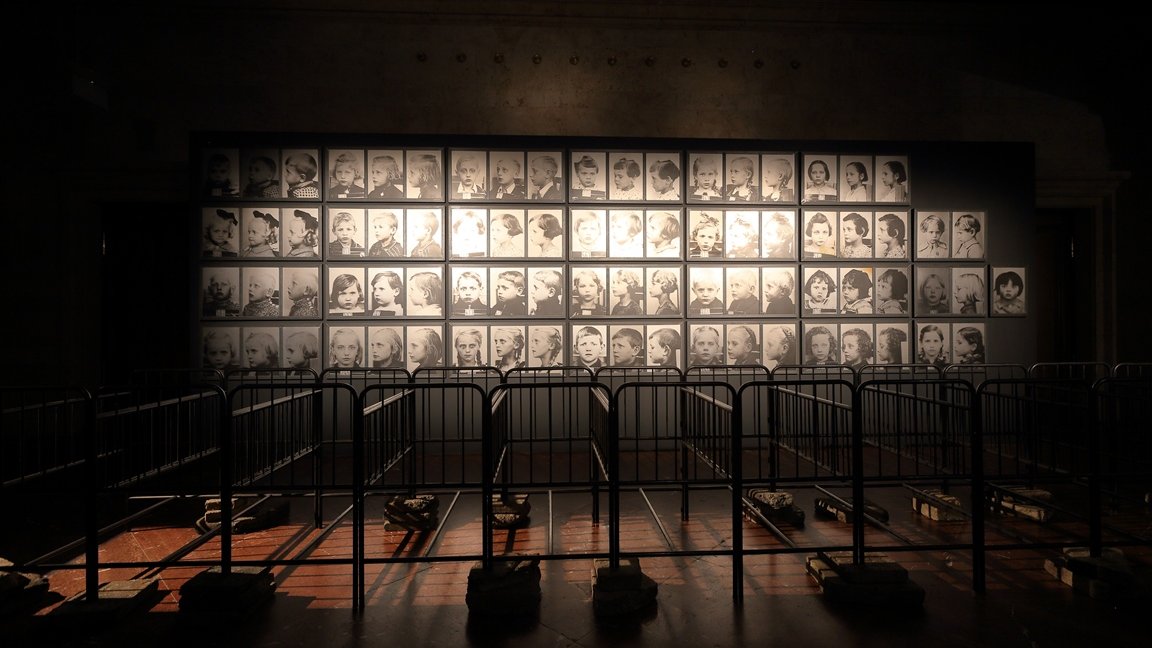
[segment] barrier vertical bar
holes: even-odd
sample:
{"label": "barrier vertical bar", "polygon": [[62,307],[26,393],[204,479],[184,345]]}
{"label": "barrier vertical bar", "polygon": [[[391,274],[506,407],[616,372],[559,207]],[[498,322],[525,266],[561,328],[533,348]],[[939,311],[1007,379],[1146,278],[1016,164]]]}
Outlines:
{"label": "barrier vertical bar", "polygon": [[971,509],[972,529],[971,534],[973,573],[973,591],[984,594],[986,585],[985,522],[986,508],[984,498],[983,421],[983,411],[982,402],[983,384],[981,389],[972,395],[970,408],[971,482]]}
{"label": "barrier vertical bar", "polygon": [[96,464],[97,452],[95,435],[97,431],[95,402],[90,394],[85,391],[85,402],[81,423],[81,433],[84,437],[85,467],[84,482],[87,488],[85,514],[85,587],[87,600],[94,603],[99,597],[99,544],[98,495],[100,491],[99,476]]}
{"label": "barrier vertical bar", "polygon": [[862,399],[860,386],[855,386],[852,391],[852,425],[851,429],[852,441],[851,475],[853,500],[852,505],[853,511],[853,564],[863,564],[865,556],[864,546],[865,540],[864,519],[863,446],[863,428]]}

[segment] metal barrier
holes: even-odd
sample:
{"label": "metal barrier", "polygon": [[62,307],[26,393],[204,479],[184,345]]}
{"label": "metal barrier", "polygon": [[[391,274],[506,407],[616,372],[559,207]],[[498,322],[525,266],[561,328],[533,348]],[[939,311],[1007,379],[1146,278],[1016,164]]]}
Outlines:
{"label": "metal barrier", "polygon": [[1152,377],[1152,363],[1118,363],[1112,369],[1112,376],[1119,378],[1147,378]]}
{"label": "metal barrier", "polygon": [[1090,384],[1096,380],[1111,376],[1111,367],[1105,363],[1099,362],[1038,362],[1028,368],[1028,378],[1042,380],[1060,380],[1085,382]]}
{"label": "metal barrier", "polygon": [[886,365],[864,365],[857,373],[857,382],[863,382],[871,380],[929,380],[942,378],[942,370],[934,364],[888,364]]}
{"label": "metal barrier", "polygon": [[[524,368],[502,375],[489,368],[405,372],[374,370],[324,372],[333,382],[273,372],[274,381],[250,382],[248,372],[229,374],[233,389],[189,384],[195,373],[158,375],[145,387],[107,388],[93,396],[80,389],[0,388],[0,473],[5,501],[68,497],[87,512],[73,521],[73,541],[36,558],[25,546],[12,554],[19,565],[42,569],[84,569],[88,595],[97,598],[100,574],[157,574],[169,567],[349,565],[355,606],[368,601],[367,573],[394,563],[479,560],[489,569],[499,556],[527,549],[544,559],[607,558],[615,566],[623,556],[732,555],[734,599],[742,599],[745,555],[848,549],[861,561],[866,551],[942,550],[972,553],[973,589],[983,590],[986,548],[1056,549],[1086,543],[1097,555],[1103,546],[1150,545],[1145,502],[1152,487],[1152,443],[1146,433],[1152,402],[1152,380],[1145,378],[1080,379],[1100,367],[1083,363],[1035,370],[1076,373],[1063,381],[1020,378],[1020,365],[951,366],[939,378],[909,379],[938,371],[926,365],[863,367],[858,375],[843,367],[720,367],[683,373],[660,368]],[[313,499],[310,524],[282,520],[293,539],[273,549],[233,545],[231,523],[199,535],[169,555],[144,561],[99,561],[100,543],[168,502],[220,493],[222,522],[250,514],[258,504],[303,497]],[[829,520],[812,535],[777,523],[773,538],[744,525],[744,514],[757,521],[748,488],[801,489],[845,511],[852,535]],[[428,535],[386,529],[379,513],[387,498],[421,495],[451,496]],[[496,506],[518,491],[548,494],[539,506],[547,525],[499,529]],[[905,509],[909,495],[955,515],[926,527],[903,518],[879,520],[869,500]],[[351,534],[352,541],[317,558],[315,550],[334,535]],[[602,491],[608,502],[607,548],[601,545],[598,525]],[[348,505],[326,516],[324,501],[346,500]],[[237,513],[232,496],[256,499]],[[726,535],[705,543],[694,529]],[[680,529],[667,524],[678,508]],[[84,562],[67,563],[83,551]]]}

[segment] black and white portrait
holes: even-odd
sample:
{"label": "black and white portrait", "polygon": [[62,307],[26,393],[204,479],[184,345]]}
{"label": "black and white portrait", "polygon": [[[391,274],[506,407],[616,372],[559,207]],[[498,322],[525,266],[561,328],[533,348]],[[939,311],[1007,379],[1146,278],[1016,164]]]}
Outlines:
{"label": "black and white portrait", "polygon": [[406,256],[404,239],[405,233],[403,210],[398,208],[371,208],[366,211],[371,243],[366,256],[376,258],[401,258]]}
{"label": "black and white portrait", "polygon": [[802,364],[810,366],[840,365],[841,361],[840,339],[839,334],[840,326],[833,322],[804,322],[804,332],[802,344]]}
{"label": "black and white portrait", "polygon": [[803,154],[803,167],[804,171],[802,200],[803,204],[833,203],[838,202],[839,196],[837,185],[838,175],[837,156],[828,154]]}
{"label": "black and white portrait", "polygon": [[735,316],[761,315],[760,282],[760,270],[755,266],[741,265],[729,266],[725,269],[727,307],[726,314]]}
{"label": "black and white portrait", "polygon": [[573,317],[595,317],[607,315],[607,268],[577,265],[571,267],[571,288],[569,313]]}
{"label": "black and white portrait", "polygon": [[724,339],[724,324],[693,324],[689,326],[688,366],[717,366],[725,364],[726,351]]}
{"label": "black and white portrait", "polygon": [[415,266],[406,268],[405,292],[407,297],[406,317],[417,317],[442,318],[445,314],[444,304],[445,296],[445,288],[443,270],[442,266]]}
{"label": "black and white portrait", "polygon": [[873,160],[871,156],[854,156],[839,156],[840,175],[839,179],[840,189],[840,201],[846,203],[864,203],[871,202],[873,195],[872,190],[874,186],[872,176]]}
{"label": "black and white portrait", "polygon": [[909,212],[905,211],[881,211],[876,213],[875,218],[874,256],[879,259],[908,259]]}
{"label": "black and white portrait", "polygon": [[839,255],[842,258],[865,259],[874,257],[873,246],[874,232],[872,223],[873,211],[842,211],[839,215],[840,228]]}
{"label": "black and white portrait", "polygon": [[361,208],[328,207],[328,236],[327,259],[344,259],[361,258],[365,256],[365,210]]}
{"label": "black and white portrait", "polygon": [[563,267],[527,267],[525,281],[529,288],[528,296],[529,314],[535,317],[562,318],[567,314],[565,282]]}
{"label": "black and white portrait", "polygon": [[286,317],[297,318],[318,319],[322,317],[323,312],[320,305],[319,268],[312,266],[307,267],[286,267],[282,269],[283,283],[282,315]]}
{"label": "black and white portrait", "polygon": [[875,313],[879,315],[909,315],[910,298],[909,290],[911,283],[909,277],[909,271],[907,266],[877,266],[875,270]]}
{"label": "black and white portrait", "polygon": [[875,343],[873,337],[874,328],[871,324],[863,323],[846,323],[841,325],[840,340],[841,358],[844,365],[857,371],[867,365],[875,364]]}
{"label": "black and white portrait", "polygon": [[404,200],[406,193],[405,180],[406,176],[404,151],[400,150],[389,149],[387,150],[369,150],[366,155],[367,159],[368,172],[367,199],[381,201],[395,201]]}
{"label": "black and white portrait", "polygon": [[725,234],[723,221],[724,215],[722,210],[690,210],[688,217],[688,259],[722,259],[724,255]]}
{"label": "black and white portrait", "polygon": [[238,149],[204,149],[202,156],[202,197],[217,199],[233,199],[240,196],[240,166]]}
{"label": "black and white portrait", "polygon": [[766,210],[761,212],[761,239],[762,247],[761,258],[768,260],[786,260],[790,261],[796,259],[796,210]]}
{"label": "black and white portrait", "polygon": [[300,259],[319,259],[320,229],[319,208],[285,208],[281,210],[282,243],[280,247],[283,258]]}
{"label": "black and white portrait", "polygon": [[950,335],[951,325],[945,322],[933,323],[916,322],[916,328],[917,354],[915,362],[919,364],[930,364],[942,368],[951,363]]}
{"label": "black and white portrait", "polygon": [[361,316],[366,313],[367,295],[364,288],[366,270],[362,267],[330,267],[328,269],[329,284],[328,297],[328,313],[332,316],[346,317]]}
{"label": "black and white portrait", "polygon": [[413,373],[421,369],[441,367],[445,366],[445,346],[442,326],[426,325],[412,325],[406,327],[407,360],[406,368]]}
{"label": "black and white portrait", "polygon": [[639,317],[645,315],[645,296],[644,271],[642,266],[609,267],[609,315]]}
{"label": "black and white portrait", "polygon": [[455,317],[487,317],[490,313],[490,305],[488,289],[488,268],[481,266],[452,266],[451,271],[451,298],[450,316]]}
{"label": "black and white portrait", "polygon": [[240,362],[241,367],[251,369],[275,369],[281,366],[280,328],[276,327],[258,327],[244,327],[241,332],[242,338]]}
{"label": "black and white portrait", "polygon": [[723,269],[721,267],[689,266],[689,289],[691,296],[687,311],[689,317],[706,316],[721,316],[726,314],[726,307],[724,295]]}
{"label": "black and white portrait", "polygon": [[683,334],[679,324],[674,325],[669,324],[648,324],[646,330],[647,354],[646,361],[649,366],[681,368],[683,366],[684,344]]}
{"label": "black and white portrait", "polygon": [[726,202],[742,203],[758,202],[760,198],[758,155],[751,153],[725,153],[724,198]]}
{"label": "black and white portrait", "polygon": [[647,201],[679,201],[681,197],[681,176],[680,157],[678,152],[649,152],[644,154],[647,174],[646,197]]}
{"label": "black and white portrait", "polygon": [[794,266],[765,266],[761,268],[762,304],[762,311],[763,315],[782,317],[797,317],[796,294],[796,270]]}
{"label": "black and white portrait", "polygon": [[955,315],[976,316],[983,316],[987,314],[987,297],[986,274],[984,266],[970,266],[966,267],[954,267],[950,270],[952,274],[951,311]]}
{"label": "black and white portrait", "polygon": [[796,203],[795,153],[765,153],[761,155],[761,198],[763,202],[792,204]]}
{"label": "black and white portrait", "polygon": [[329,200],[344,200],[363,199],[367,196],[365,180],[366,169],[364,151],[352,149],[328,149],[328,184],[326,195]]}
{"label": "black and white portrait", "polygon": [[710,153],[688,153],[688,166],[690,175],[687,197],[688,202],[693,203],[721,202],[725,200],[724,183],[723,153],[708,152]]}
{"label": "black and white portrait", "polygon": [[947,315],[951,313],[951,275],[949,267],[920,265],[916,267],[916,303],[914,315],[918,317],[941,315]]}
{"label": "black and white portrait", "polygon": [[646,258],[681,258],[682,250],[681,242],[683,235],[683,229],[680,211],[655,209],[645,211],[646,225]]}
{"label": "black and white portrait", "polygon": [[956,322],[951,324],[952,334],[952,362],[956,364],[983,364],[989,362],[986,347],[986,331],[984,322]]}
{"label": "black and white portrait", "polygon": [[201,315],[205,317],[236,317],[240,315],[242,294],[242,286],[240,282],[240,270],[236,267],[230,267],[210,266],[201,269],[202,304]]}
{"label": "black and white portrait", "polygon": [[565,195],[563,188],[565,175],[562,163],[564,158],[560,152],[539,152],[529,151],[527,155],[528,167],[527,182],[528,199],[533,201],[548,202],[563,202]]}
{"label": "black and white portrait", "polygon": [[908,203],[910,199],[910,178],[908,160],[906,156],[876,156],[875,161],[875,170],[874,175],[876,179],[874,192],[875,202],[880,203]]}
{"label": "black and white portrait", "polygon": [[409,257],[415,259],[444,259],[443,238],[444,234],[443,221],[443,213],[441,208],[418,208],[405,210],[406,228],[406,244]]}
{"label": "black and white portrait", "polygon": [[307,327],[284,327],[281,332],[283,352],[281,362],[282,367],[297,370],[303,372],[313,372],[318,374],[322,371],[321,360],[320,328],[316,325]]}
{"label": "black and white portrait", "polygon": [[279,275],[279,268],[263,266],[242,268],[241,281],[245,287],[241,316],[246,317],[271,318],[279,317],[281,313],[280,304]]}
{"label": "black and white portrait", "polygon": [[280,210],[276,208],[243,208],[241,212],[241,224],[242,238],[239,256],[245,258],[272,258],[280,256],[280,245],[279,241],[280,225]]}
{"label": "black and white portrait", "polygon": [[365,358],[365,327],[341,323],[327,326],[327,359],[326,366],[338,369],[352,369],[364,366]]}
{"label": "black and white portrait", "polygon": [[367,351],[369,366],[376,369],[406,369],[407,350],[404,340],[404,328],[400,326],[367,326],[368,347]]}
{"label": "black and white portrait", "polygon": [[523,201],[527,199],[528,195],[525,173],[525,153],[521,151],[490,151],[488,168],[490,169],[489,194],[489,199],[499,201]]}
{"label": "black and white portrait", "polygon": [[1025,267],[992,267],[991,307],[990,314],[996,316],[1022,316],[1027,315],[1025,287]]}
{"label": "black and white portrait", "polygon": [[911,363],[915,360],[910,354],[910,344],[909,325],[905,322],[885,322],[876,324],[874,337],[875,349],[875,364],[902,364]]}
{"label": "black and white portrait", "polygon": [[407,300],[404,282],[405,270],[400,267],[369,267],[366,276],[368,282],[367,291],[368,297],[367,314],[374,317],[404,317]]}
{"label": "black and white portrait", "polygon": [[571,324],[571,338],[572,347],[571,364],[594,371],[606,365],[607,359],[608,343],[607,326],[602,324]]}
{"label": "black and white portrait", "polygon": [[527,242],[525,214],[525,210],[521,209],[490,209],[489,236],[489,256],[493,258],[524,258],[527,253]]}
{"label": "black and white portrait", "polygon": [[980,211],[968,211],[966,212],[952,212],[952,258],[959,259],[972,259],[979,260],[985,258],[985,213]]}
{"label": "black and white portrait", "polygon": [[206,258],[233,258],[239,256],[238,238],[239,230],[239,210],[234,207],[209,207],[202,210],[202,235],[201,248],[202,256]]}
{"label": "black and white portrait", "polygon": [[646,354],[646,342],[644,334],[645,326],[641,323],[627,323],[625,324],[613,324],[608,327],[609,339],[609,365],[615,367],[641,367],[647,365]]}
{"label": "black and white portrait", "polygon": [[801,311],[803,315],[832,315],[839,313],[839,292],[837,278],[837,269],[833,267],[819,267],[805,266],[803,270],[804,279]]}
{"label": "black and white portrait", "polygon": [[501,267],[490,267],[489,297],[490,315],[494,317],[517,318],[526,318],[529,314],[528,281],[524,267]]}
{"label": "black and white portrait", "polygon": [[321,199],[320,154],[318,149],[289,149],[282,151],[282,197],[293,200],[317,200]]}
{"label": "black and white portrait", "polygon": [[755,259],[760,257],[760,213],[755,211],[749,211],[727,210],[725,214],[725,257],[739,259]]}
{"label": "black and white portrait", "polygon": [[643,165],[644,161],[643,154],[639,152],[613,152],[608,154],[608,159],[611,166],[611,176],[612,180],[609,184],[609,199],[613,201],[640,201],[644,199],[645,176]]}
{"label": "black and white portrait", "polygon": [[406,198],[410,200],[439,201],[444,200],[444,177],[442,151],[438,150],[406,150],[407,170]]}
{"label": "black and white portrait", "polygon": [[527,366],[527,345],[526,326],[511,324],[497,324],[489,327],[489,354],[491,358],[490,364],[504,373],[516,368]]}
{"label": "black and white portrait", "polygon": [[203,328],[201,333],[202,355],[202,367],[206,369],[212,369],[224,372],[239,368],[242,348],[239,327],[208,326]]}
{"label": "black and white portrait", "polygon": [[571,258],[575,259],[605,257],[607,250],[605,234],[606,230],[606,210],[573,209],[571,213],[571,225],[572,231],[570,237],[572,243]]}
{"label": "black and white portrait", "polygon": [[486,190],[488,173],[487,166],[487,155],[486,151],[468,150],[457,150],[453,149],[450,156],[452,167],[451,183],[452,189],[450,196],[452,200],[484,200],[488,197]]}
{"label": "black and white portrait", "polygon": [[750,322],[725,324],[726,352],[725,362],[729,365],[761,365],[761,330],[760,325]]}
{"label": "black and white portrait", "polygon": [[804,221],[804,241],[803,258],[810,259],[836,257],[839,226],[837,212],[825,210],[805,210],[803,215]]}
{"label": "black and white portrait", "polygon": [[950,258],[950,212],[944,212],[916,211],[916,256],[918,260]]}
{"label": "black and white portrait", "polygon": [[479,367],[488,365],[491,358],[488,351],[488,326],[469,323],[467,324],[452,324],[449,329],[449,339],[451,346],[447,362],[448,366],[459,367]]}
{"label": "black and white portrait", "polygon": [[609,227],[608,248],[608,255],[613,258],[644,258],[644,235],[645,229],[643,211],[638,209],[613,209],[608,212]]}
{"label": "black and white portrait", "polygon": [[781,365],[799,365],[801,341],[797,337],[797,324],[790,322],[774,322],[763,325],[761,336],[761,363],[770,371]]}
{"label": "black and white portrait", "polygon": [[840,267],[840,312],[845,315],[853,316],[862,315],[871,315],[874,311],[874,289],[873,268],[870,266]]}
{"label": "black and white portrait", "polygon": [[565,257],[563,211],[559,209],[528,209],[525,214],[526,222],[527,256],[530,258],[561,258]]}
{"label": "black and white portrait", "polygon": [[243,149],[240,153],[241,183],[242,187],[241,194],[242,199],[277,199],[281,198],[280,150],[276,149]]}
{"label": "black and white portrait", "polygon": [[528,338],[527,367],[557,367],[566,365],[566,349],[563,323],[559,322],[552,324],[534,325],[528,326]]}
{"label": "black and white portrait", "polygon": [[605,200],[607,196],[607,190],[606,179],[607,175],[606,166],[607,155],[603,152],[595,152],[575,151],[571,153],[572,175],[569,190],[570,200],[574,202],[601,201]]}
{"label": "black and white portrait", "polygon": [[649,316],[664,317],[681,317],[683,313],[681,266],[651,266],[646,268],[646,298],[645,311]]}
{"label": "black and white portrait", "polygon": [[451,221],[449,237],[450,250],[452,258],[483,258],[488,256],[488,210],[479,208],[467,208],[453,207],[451,211]]}

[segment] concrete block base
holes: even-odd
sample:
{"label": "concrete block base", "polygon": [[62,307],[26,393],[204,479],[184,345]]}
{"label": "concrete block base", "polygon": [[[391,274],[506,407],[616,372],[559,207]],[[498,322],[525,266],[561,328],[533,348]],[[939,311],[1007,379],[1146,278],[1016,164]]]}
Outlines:
{"label": "concrete block base", "polygon": [[466,601],[470,614],[486,616],[537,616],[541,599],[539,558],[528,555],[507,560],[496,561],[490,570],[484,570],[482,563],[476,563],[469,572]]}
{"label": "concrete block base", "polygon": [[612,570],[608,559],[595,559],[592,571],[593,608],[595,616],[604,619],[618,619],[647,611],[655,605],[658,591],[658,584],[643,573],[638,558],[625,558],[620,560],[618,569]]}
{"label": "concrete block base", "polygon": [[239,618],[270,602],[273,598],[275,582],[270,569],[259,567],[233,567],[229,574],[224,574],[219,567],[212,567],[194,576],[180,588],[179,608],[182,613]]}

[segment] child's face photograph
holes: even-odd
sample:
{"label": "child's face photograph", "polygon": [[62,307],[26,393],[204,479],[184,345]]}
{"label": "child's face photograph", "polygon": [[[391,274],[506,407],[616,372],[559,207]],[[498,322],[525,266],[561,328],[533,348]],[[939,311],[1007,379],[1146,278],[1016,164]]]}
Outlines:
{"label": "child's face photograph", "polygon": [[304,348],[300,341],[293,338],[289,338],[285,347],[285,360],[288,365],[292,367],[299,368],[306,367],[309,360],[305,357]]}
{"label": "child's face photograph", "polygon": [[694,177],[696,182],[697,186],[703,189],[715,189],[718,175],[717,167],[712,163],[706,163],[698,166],[697,171]]}
{"label": "child's face photograph", "polygon": [[881,167],[879,175],[879,181],[887,187],[891,187],[894,183],[894,177],[891,170],[887,164],[886,164]]}
{"label": "child's face photograph", "polygon": [[589,218],[580,222],[577,232],[578,238],[583,245],[591,245],[595,244],[599,237],[601,231],[599,221],[594,218]]}
{"label": "child's face photograph", "polygon": [[925,282],[923,288],[923,293],[925,301],[929,304],[934,305],[942,303],[945,297],[945,287],[942,281],[938,278],[933,276],[928,278]]}
{"label": "child's face photograph", "polygon": [[939,222],[935,220],[926,221],[925,229],[925,233],[929,242],[933,244],[938,243],[943,232],[943,227]]}
{"label": "child's face photograph", "polygon": [[514,356],[516,349],[514,336],[510,330],[498,328],[493,330],[492,337],[493,349],[497,357],[502,358],[508,358]]}
{"label": "child's face photograph", "polygon": [[473,302],[477,299],[481,291],[480,283],[474,279],[470,278],[462,278],[457,283],[457,294],[461,302]]}
{"label": "child's face photograph", "polygon": [[693,342],[693,350],[697,360],[707,363],[712,362],[720,351],[720,345],[718,336],[709,331],[699,331]]}
{"label": "child's face photograph", "polygon": [[662,232],[665,220],[659,216],[653,216],[649,218],[647,225],[647,233],[649,242],[659,242],[663,240]]}
{"label": "child's face photograph", "polygon": [[830,224],[824,223],[814,223],[811,229],[812,233],[811,236],[813,244],[821,247],[825,245],[831,235],[831,228]]}
{"label": "child's face photograph", "polygon": [[634,221],[633,216],[629,213],[622,214],[618,213],[613,215],[610,226],[610,230],[613,241],[619,244],[624,244],[630,241],[634,235],[632,229]]}
{"label": "child's face photograph", "polygon": [[553,175],[553,171],[545,167],[538,167],[534,165],[530,169],[530,174],[529,178],[533,185],[541,188],[547,185],[551,180]]}
{"label": "child's face photograph", "polygon": [[552,349],[551,346],[551,336],[546,332],[538,330],[533,332],[529,339],[529,351],[531,356],[535,358],[540,358],[550,353]]}
{"label": "child's face photograph", "polygon": [[974,232],[970,229],[966,228],[962,223],[956,225],[954,228],[954,237],[957,244],[960,244],[968,241],[974,238]]}
{"label": "child's face photograph", "polygon": [[881,279],[876,282],[876,294],[878,299],[887,300],[892,298],[891,282],[887,280]]}
{"label": "child's face photograph", "polygon": [[305,240],[306,228],[304,220],[294,216],[289,222],[287,232],[287,240],[290,245],[295,247],[303,244]]}
{"label": "child's face photograph", "polygon": [[744,299],[753,297],[756,287],[754,282],[749,280],[749,278],[739,273],[735,273],[729,280],[728,285],[729,297],[732,299]]}
{"label": "child's face photograph", "polygon": [[601,339],[597,336],[591,335],[583,335],[577,342],[577,352],[581,360],[586,364],[591,364],[599,359],[602,346]]}
{"label": "child's face photograph", "polygon": [[374,364],[388,361],[392,356],[395,351],[387,340],[382,331],[378,331],[372,334],[370,341],[370,352],[371,358]]}
{"label": "child's face photograph", "polygon": [[594,188],[598,174],[598,170],[594,168],[581,166],[577,173],[578,178],[580,183],[583,188]]}
{"label": "child's face photograph", "polygon": [[382,279],[377,282],[373,288],[373,298],[378,306],[385,306],[393,304],[399,293],[399,289],[392,287],[387,279]]}
{"label": "child's face photograph", "polygon": [[396,224],[391,220],[386,217],[378,217],[373,220],[373,234],[377,241],[386,242],[391,240],[396,230]]}
{"label": "child's face photograph", "polygon": [[729,184],[736,186],[743,186],[748,182],[751,176],[750,170],[741,165],[734,165],[728,170]]}
{"label": "child's face photograph", "polygon": [[809,169],[809,176],[813,183],[818,184],[823,184],[827,179],[827,172],[822,164],[812,164]]}
{"label": "child's face photograph", "polygon": [[474,158],[464,158],[457,164],[457,172],[460,182],[466,187],[470,187],[475,185],[478,179],[479,166]]}
{"label": "child's face photograph", "polygon": [[859,340],[855,334],[849,334],[842,337],[842,353],[844,362],[849,364],[858,362],[860,358]]}
{"label": "child's face photograph", "polygon": [[249,166],[249,182],[257,184],[271,180],[273,177],[273,169],[262,162],[252,162]]}
{"label": "child's face photograph", "polygon": [[250,338],[244,348],[248,368],[255,368],[266,367],[268,363],[266,351],[262,346]]}
{"label": "child's face photograph", "polygon": [[461,364],[468,365],[479,364],[480,341],[476,336],[471,334],[464,334],[457,337],[455,344],[455,348],[458,360]]}
{"label": "child's face photograph", "polygon": [[206,342],[206,347],[205,352],[207,361],[211,368],[222,370],[228,368],[232,361],[232,346],[229,337],[218,335]]}
{"label": "child's face photograph", "polygon": [[521,296],[522,289],[517,287],[512,280],[505,278],[501,278],[497,280],[495,288],[497,299],[504,302],[512,301]]}
{"label": "child's face photograph", "polygon": [[612,279],[611,286],[612,294],[617,297],[621,297],[627,295],[629,292],[629,285],[625,280],[618,276],[617,276]]}
{"label": "child's face photograph", "polygon": [[962,356],[971,353],[975,350],[975,345],[969,342],[963,335],[958,334],[954,338],[953,349],[955,356]]}
{"label": "child's face photograph", "polygon": [[216,217],[211,223],[209,227],[209,236],[212,243],[219,246],[227,244],[230,238],[230,230],[229,223],[222,218]]}
{"label": "child's face photograph", "polygon": [[810,285],[809,293],[813,301],[822,302],[826,300],[829,294],[829,286],[824,280],[815,280]]}
{"label": "child's face photograph", "polygon": [[655,173],[650,174],[651,184],[652,187],[657,194],[662,194],[670,190],[674,181],[672,178],[664,178]]}
{"label": "child's face photograph", "polygon": [[375,187],[380,187],[389,184],[389,174],[387,164],[383,162],[373,162],[371,169],[371,177]]}
{"label": "child's face photograph", "polygon": [[269,297],[274,287],[267,278],[258,273],[249,280],[249,301],[258,301]]}
{"label": "child's face photograph", "polygon": [[341,221],[334,227],[333,231],[337,241],[343,246],[349,246],[353,242],[353,238],[358,230],[352,221]]}
{"label": "child's face photograph", "polygon": [[667,361],[669,354],[669,348],[661,344],[654,338],[649,338],[648,345],[648,354],[649,362],[655,365],[661,364]]}
{"label": "child's face photograph", "polygon": [[509,185],[513,184],[516,178],[516,173],[512,164],[508,160],[502,159],[497,161],[495,169],[495,176],[497,181],[502,185]]}
{"label": "child's face photograph", "polygon": [[582,276],[577,279],[576,289],[577,287],[577,294],[581,301],[585,303],[592,303],[596,301],[599,291],[599,284],[590,276]]}
{"label": "child's face photograph", "polygon": [[846,165],[844,178],[847,183],[852,186],[856,186],[860,184],[861,180],[860,174],[854,164]]}
{"label": "child's face photograph", "polygon": [[781,360],[787,350],[784,344],[785,337],[779,329],[771,329],[764,337],[763,346],[762,344],[764,360]]}
{"label": "child's face photograph", "polygon": [[336,367],[349,368],[355,367],[359,358],[360,350],[360,344],[358,339],[353,334],[345,332],[340,332],[333,335],[332,344],[333,361]]}
{"label": "child's face photograph", "polygon": [[408,343],[408,357],[412,364],[419,365],[423,364],[428,358],[428,348],[425,342],[421,339],[414,339]]}
{"label": "child's face photograph", "polygon": [[213,164],[208,168],[207,173],[208,179],[215,184],[222,184],[229,180],[230,170],[230,163],[226,161],[222,161]]}
{"label": "child's face photograph", "polygon": [[860,235],[855,225],[850,221],[845,221],[841,227],[841,232],[843,243],[847,245],[853,245],[860,240]]}
{"label": "child's face photograph", "polygon": [[693,290],[697,298],[701,304],[710,304],[714,302],[717,296],[718,286],[715,282],[707,279],[697,281],[693,285]]}
{"label": "child's face photograph", "polygon": [[510,239],[509,231],[502,218],[498,217],[491,221],[490,228],[490,235],[493,242],[502,243]]}
{"label": "child's face photograph", "polygon": [[733,360],[744,358],[750,353],[752,349],[748,333],[745,331],[737,329],[729,334],[727,345],[727,353],[729,358]]}
{"label": "child's face photograph", "polygon": [[998,285],[997,287],[1000,297],[1008,301],[1016,300],[1020,293],[1020,287],[1010,280],[1008,280]]}
{"label": "child's face photograph", "polygon": [[294,165],[286,165],[284,168],[284,179],[287,184],[294,185],[304,181],[304,178]]}
{"label": "child's face photograph", "polygon": [[299,273],[293,273],[287,287],[287,293],[289,298],[294,301],[306,297],[306,282],[301,280]]}
{"label": "child's face photograph", "polygon": [[333,173],[333,176],[337,184],[341,186],[351,186],[355,179],[356,173],[352,163],[344,162],[335,165]]}
{"label": "child's face photograph", "polygon": [[626,364],[634,360],[639,350],[638,348],[634,346],[625,337],[617,337],[612,340],[611,348],[613,364]]}
{"label": "child's face photograph", "polygon": [[209,281],[208,288],[208,292],[211,298],[216,301],[224,301],[232,296],[233,288],[231,283],[227,279],[223,279],[215,276],[211,276]]}
{"label": "child's face photograph", "polygon": [[268,224],[265,220],[258,218],[254,218],[249,221],[247,231],[248,241],[250,246],[257,246],[266,242],[269,234],[269,228]]}
{"label": "child's face photograph", "polygon": [[534,279],[532,283],[531,296],[535,302],[539,303],[548,299],[551,297],[551,290],[544,281]]}
{"label": "child's face photograph", "polygon": [[860,289],[848,282],[843,284],[844,300],[848,302],[856,301],[859,297]]}
{"label": "child's face photograph", "polygon": [[831,349],[831,340],[829,335],[824,333],[820,333],[813,336],[811,340],[811,352],[814,359],[818,362],[823,362],[829,360]]}
{"label": "child's face photograph", "polygon": [[938,332],[932,331],[922,333],[920,341],[921,349],[926,357],[931,358],[937,357],[941,354],[943,342],[942,336]]}
{"label": "child's face photograph", "polygon": [[358,286],[354,285],[343,289],[337,296],[337,303],[339,307],[346,310],[350,310],[356,307],[361,300],[362,296],[361,292]]}
{"label": "child's face photograph", "polygon": [[710,225],[705,225],[697,230],[696,235],[696,242],[699,248],[703,252],[707,252],[713,249],[719,237],[719,232],[717,227]]}
{"label": "child's face photograph", "polygon": [[629,176],[624,169],[614,169],[613,174],[613,181],[618,190],[625,191],[632,189],[635,185],[633,177]]}

